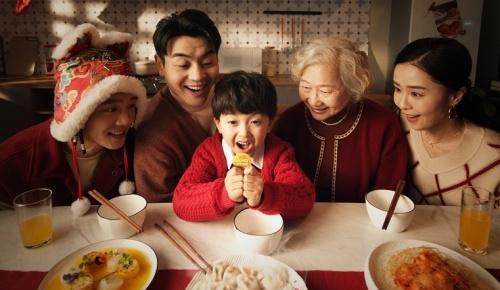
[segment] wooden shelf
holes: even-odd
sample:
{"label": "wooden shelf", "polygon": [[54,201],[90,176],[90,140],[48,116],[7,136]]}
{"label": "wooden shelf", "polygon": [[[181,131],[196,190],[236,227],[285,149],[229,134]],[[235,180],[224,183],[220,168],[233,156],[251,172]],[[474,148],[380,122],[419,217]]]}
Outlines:
{"label": "wooden shelf", "polygon": [[0,88],[7,87],[21,87],[36,88],[51,89],[54,87],[55,83],[54,77],[51,75],[34,75],[32,76],[0,76]]}
{"label": "wooden shelf", "polygon": [[[53,89],[55,82],[53,76],[49,75],[36,75],[32,76],[0,76],[0,88],[5,87],[18,87],[39,88]],[[291,75],[275,75],[277,76],[268,77],[275,86],[295,86],[296,82],[292,80]]]}
{"label": "wooden shelf", "polygon": [[290,77],[292,76],[287,74],[283,74],[281,75],[275,75],[277,76],[268,77],[274,85],[275,86],[295,86],[298,84]]}

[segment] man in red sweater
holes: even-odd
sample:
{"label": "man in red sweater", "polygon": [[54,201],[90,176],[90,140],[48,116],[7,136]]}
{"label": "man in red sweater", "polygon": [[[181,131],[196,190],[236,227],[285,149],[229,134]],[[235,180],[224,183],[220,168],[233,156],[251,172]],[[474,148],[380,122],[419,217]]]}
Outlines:
{"label": "man in red sweater", "polygon": [[[295,160],[293,149],[289,144],[268,133],[271,122],[276,113],[277,101],[275,88],[268,79],[259,74],[239,71],[226,75],[216,84],[212,107],[215,121],[219,134],[209,137],[198,147],[193,156],[192,161],[179,182],[174,194],[173,201],[174,210],[179,217],[192,221],[203,221],[221,218],[230,213],[237,205],[246,202],[248,206],[255,208],[267,214],[282,214],[284,218],[297,218],[305,216],[312,208],[315,197],[313,185],[303,172]],[[246,153],[252,157],[252,165],[245,168],[232,167],[234,156],[238,153]]]}

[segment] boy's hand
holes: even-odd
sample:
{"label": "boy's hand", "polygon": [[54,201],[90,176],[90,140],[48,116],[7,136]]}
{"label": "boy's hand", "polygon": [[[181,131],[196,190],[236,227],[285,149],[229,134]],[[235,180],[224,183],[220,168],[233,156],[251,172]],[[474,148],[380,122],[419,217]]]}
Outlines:
{"label": "boy's hand", "polygon": [[260,202],[263,189],[263,181],[259,171],[252,166],[244,168],[243,189],[243,195],[247,200],[248,205],[252,207],[258,206]]}
{"label": "boy's hand", "polygon": [[229,198],[235,202],[241,202],[244,200],[243,193],[243,169],[238,167],[233,167],[227,172],[224,183],[226,190],[228,193]]}

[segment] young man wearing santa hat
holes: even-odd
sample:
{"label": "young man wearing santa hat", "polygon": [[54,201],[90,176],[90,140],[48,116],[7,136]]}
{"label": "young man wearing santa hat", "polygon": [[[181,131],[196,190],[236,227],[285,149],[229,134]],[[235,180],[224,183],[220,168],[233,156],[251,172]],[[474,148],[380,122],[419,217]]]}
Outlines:
{"label": "young man wearing santa hat", "polygon": [[57,68],[54,76],[56,80],[54,92],[54,113],[53,118],[18,133],[0,145],[0,202],[4,205],[11,205],[14,196],[27,190],[38,187],[47,187],[53,190],[52,200],[53,205],[72,205],[73,214],[82,215],[90,205],[86,191],[95,189],[108,198],[121,194],[126,194],[135,192],[133,183],[129,181],[131,170],[131,151],[133,143],[133,129],[142,119],[146,104],[146,90],[140,81],[132,76],[132,71],[126,58],[133,38],[127,33],[111,32],[101,36],[96,28],[90,24],[83,24],[66,34],[60,44],[54,50],[53,57],[57,62]]}
{"label": "young man wearing santa hat", "polygon": [[219,75],[218,52],[221,42],[221,37],[214,23],[203,11],[189,9],[162,19],[157,25],[153,38],[156,54],[155,58],[159,73],[165,80],[166,86],[153,97],[152,103],[148,108],[147,118],[138,131],[135,148],[134,171],[138,193],[144,196],[149,202],[171,201],[173,191],[179,180],[189,164],[194,151],[201,142],[215,132],[210,104],[214,85]]}

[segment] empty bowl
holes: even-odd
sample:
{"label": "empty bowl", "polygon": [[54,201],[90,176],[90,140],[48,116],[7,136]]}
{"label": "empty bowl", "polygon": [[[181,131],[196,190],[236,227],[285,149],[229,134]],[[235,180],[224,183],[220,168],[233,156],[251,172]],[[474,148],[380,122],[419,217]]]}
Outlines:
{"label": "empty bowl", "polygon": [[149,75],[154,75],[158,74],[158,70],[156,66],[155,61],[151,60],[145,60],[143,61],[137,61],[133,63],[135,74],[138,75],[144,76]]}
{"label": "empty bowl", "polygon": [[236,214],[234,218],[234,232],[242,252],[246,254],[253,254],[270,255],[278,248],[283,232],[284,224],[282,216],[278,214],[274,215],[268,215],[254,209],[246,208]]}
{"label": "empty bowl", "polygon": [[[133,227],[132,227],[124,221],[120,219],[118,215],[114,213],[111,209],[104,205],[100,205],[97,210],[97,214],[98,222],[102,230],[113,238],[127,238],[133,236],[136,232]],[[142,227],[146,216],[147,201],[142,196],[135,194],[128,194],[115,197],[109,200],[112,203],[122,211],[136,223]]]}
{"label": "empty bowl", "polygon": [[[386,190],[380,189],[378,190],[374,190],[365,195],[365,203],[368,215],[371,221],[377,228],[381,230],[393,196],[395,192],[392,190]],[[402,232],[408,227],[415,215],[415,205],[411,199],[405,195],[401,194],[396,205],[394,212],[387,228],[387,231],[392,232]]]}

